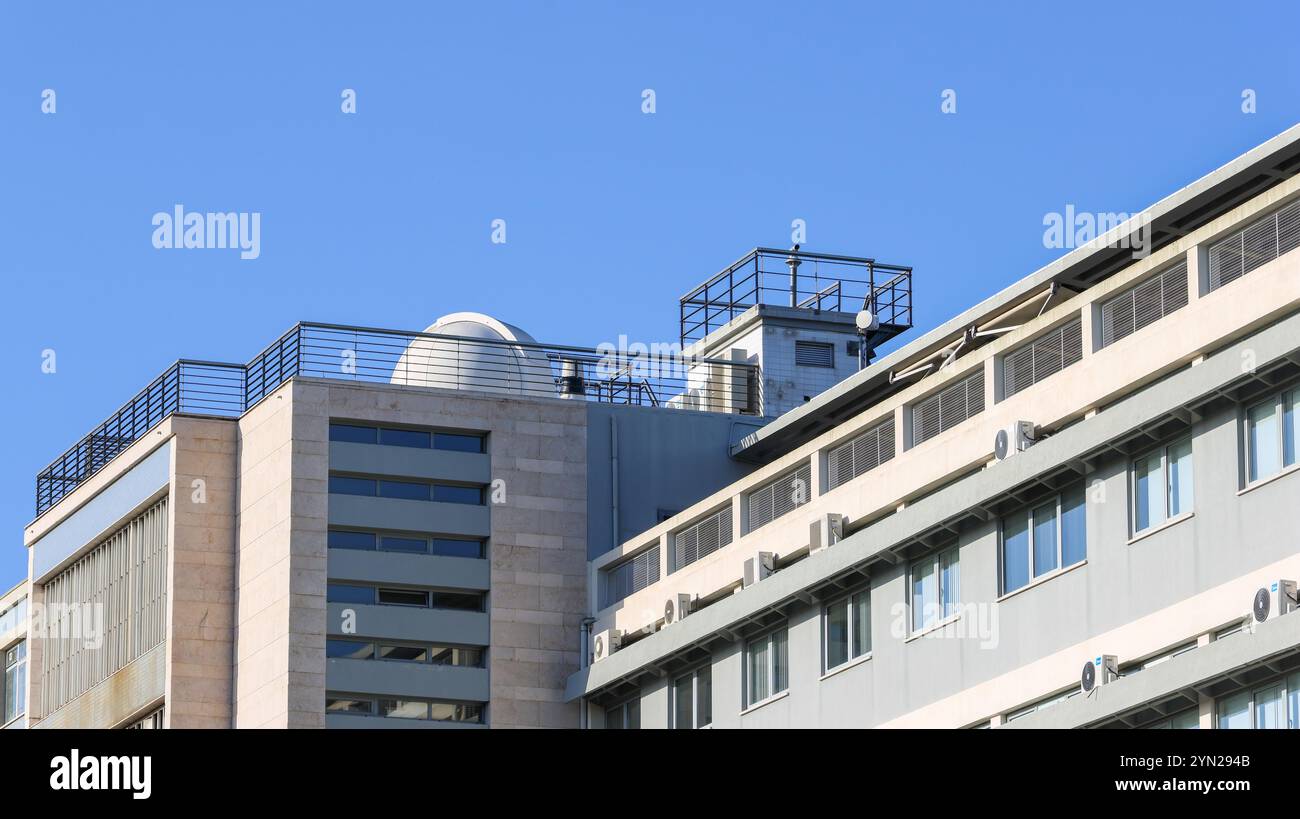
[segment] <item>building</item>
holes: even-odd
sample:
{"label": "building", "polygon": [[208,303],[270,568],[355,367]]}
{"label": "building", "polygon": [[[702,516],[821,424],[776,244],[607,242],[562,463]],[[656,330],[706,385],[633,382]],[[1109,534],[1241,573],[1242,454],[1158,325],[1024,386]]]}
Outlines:
{"label": "building", "polygon": [[861,258],[758,248],[681,298],[680,348],[618,343],[585,348],[540,344],[518,328],[480,314],[452,313],[420,333],[300,323],[244,365],[180,360],[37,476],[36,519],[25,528],[29,578],[0,601],[0,647],[16,647],[12,687],[25,691],[18,725],[30,727],[747,727],[1268,725],[1300,718],[1300,617],[1290,618],[1300,566],[1292,509],[1300,499],[1295,453],[1300,364],[1300,126],[1266,143],[934,330],[881,356],[879,347],[912,327],[911,269]]}

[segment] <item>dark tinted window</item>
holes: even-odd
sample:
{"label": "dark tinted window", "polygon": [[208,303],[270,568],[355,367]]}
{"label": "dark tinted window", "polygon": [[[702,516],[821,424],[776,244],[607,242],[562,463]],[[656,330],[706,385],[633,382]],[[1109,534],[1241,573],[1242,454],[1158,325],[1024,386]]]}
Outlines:
{"label": "dark tinted window", "polygon": [[431,487],[427,484],[392,480],[380,480],[379,485],[379,493],[380,497],[416,500],[429,500]]}
{"label": "dark tinted window", "polygon": [[388,428],[381,428],[379,439],[381,444],[391,446],[398,446],[418,448],[430,448],[431,435],[428,431]]}
{"label": "dark tinted window", "polygon": [[435,433],[433,439],[433,445],[435,449],[453,451],[479,453],[484,452],[484,440],[483,436],[448,433]]}
{"label": "dark tinted window", "polygon": [[431,606],[435,608],[479,611],[483,611],[483,598],[481,594],[458,593],[452,592],[433,592],[431,596]]}
{"label": "dark tinted window", "polygon": [[332,697],[327,699],[326,706],[327,712],[334,713],[357,714],[373,714],[373,702],[368,700]]}
{"label": "dark tinted window", "polygon": [[481,487],[472,487],[445,485],[433,485],[433,499],[439,502],[478,505],[483,504],[483,491]]}
{"label": "dark tinted window", "polygon": [[372,659],[374,654],[374,644],[345,640],[328,639],[327,644],[327,657],[334,658],[363,659]]}
{"label": "dark tinted window", "polygon": [[445,556],[473,558],[482,558],[484,553],[482,541],[465,540],[446,538],[434,538],[432,546],[433,554]]}
{"label": "dark tinted window", "polygon": [[434,646],[432,650],[431,663],[438,665],[449,665],[467,667],[482,667],[482,650],[477,648],[443,647]]}
{"label": "dark tinted window", "polygon": [[428,654],[426,649],[421,647],[390,645],[379,645],[379,659],[426,663]]}
{"label": "dark tinted window", "polygon": [[389,551],[416,553],[426,553],[428,550],[427,543],[424,539],[386,536],[382,538],[382,545],[384,550]]}
{"label": "dark tinted window", "polygon": [[331,530],[328,534],[328,547],[333,548],[368,550],[376,549],[375,535],[371,533]]}
{"label": "dark tinted window", "polygon": [[373,479],[359,478],[344,476],[337,476],[331,475],[329,481],[329,493],[336,494],[374,496],[376,492],[376,483]]}
{"label": "dark tinted window", "polygon": [[387,605],[428,606],[428,593],[421,591],[383,588],[378,590],[378,599],[379,603]]}
{"label": "dark tinted window", "polygon": [[362,604],[373,604],[375,600],[375,590],[369,587],[346,584],[330,583],[327,587],[327,602]]}
{"label": "dark tinted window", "polygon": [[377,428],[345,424],[331,424],[329,432],[331,441],[376,444]]}

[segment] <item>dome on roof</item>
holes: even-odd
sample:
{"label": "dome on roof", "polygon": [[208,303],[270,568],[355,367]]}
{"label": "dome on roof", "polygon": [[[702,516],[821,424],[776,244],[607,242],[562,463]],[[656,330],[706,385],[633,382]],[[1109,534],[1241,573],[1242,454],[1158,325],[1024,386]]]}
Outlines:
{"label": "dome on roof", "polygon": [[394,384],[461,389],[495,393],[555,397],[556,383],[550,360],[545,352],[532,346],[537,344],[531,335],[519,328],[481,313],[459,312],[441,317],[410,343],[399,358],[390,381]]}

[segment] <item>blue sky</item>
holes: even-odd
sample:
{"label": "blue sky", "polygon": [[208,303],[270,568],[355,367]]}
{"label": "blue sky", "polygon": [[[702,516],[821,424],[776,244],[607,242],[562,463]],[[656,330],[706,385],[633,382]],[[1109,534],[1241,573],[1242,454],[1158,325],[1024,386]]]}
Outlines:
{"label": "blue sky", "polygon": [[[244,362],[299,319],[419,330],[446,312],[478,309],[519,325],[544,342],[591,345],[610,340],[674,341],[678,296],[755,245],[786,246],[793,218],[807,222],[807,248],[914,265],[917,329],[929,328],[1060,255],[1043,244],[1043,214],[1065,210],[1135,212],[1300,120],[1300,52],[1292,46],[1299,13],[1293,4],[1210,13],[1179,3],[1073,5],[1069,14],[1045,4],[787,3],[371,3],[73,4],[6,1],[0,8],[0,278],[5,284],[0,360],[10,391],[0,408],[8,435],[0,476],[0,582],[6,588],[26,572],[21,529],[33,517],[34,474],[179,357]],[[155,250],[151,217],[180,203],[193,210],[261,212],[261,258],[243,261],[233,250]],[[357,114],[339,111],[343,88],[357,90]],[[507,220],[507,243],[489,241],[493,219]],[[1255,90],[1257,113],[1242,113],[1242,89]],[[956,91],[957,113],[941,113],[943,90]],[[40,112],[45,88],[56,91],[56,114]],[[44,349],[57,354],[57,373],[41,372]],[[640,110],[646,88],[656,91],[656,113]]]}

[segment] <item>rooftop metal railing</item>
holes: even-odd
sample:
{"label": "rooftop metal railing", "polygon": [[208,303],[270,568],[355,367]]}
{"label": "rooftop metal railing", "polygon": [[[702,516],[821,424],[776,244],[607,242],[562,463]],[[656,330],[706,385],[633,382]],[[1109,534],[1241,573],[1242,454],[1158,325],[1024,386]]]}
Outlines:
{"label": "rooftop metal railing", "polygon": [[851,313],[869,309],[879,321],[878,336],[895,335],[912,326],[911,268],[877,262],[873,259],[767,248],[756,248],[741,259],[680,298],[680,336],[683,346],[699,340],[759,303]]}
{"label": "rooftop metal railing", "polygon": [[757,366],[740,362],[684,357],[676,349],[660,351],[635,345],[623,350],[606,344],[597,349],[315,323],[299,323],[245,365],[180,360],[36,476],[36,512],[40,516],[167,416],[178,413],[237,418],[295,375],[416,387],[437,387],[525,397],[541,397],[755,415],[762,413],[761,384]]}

